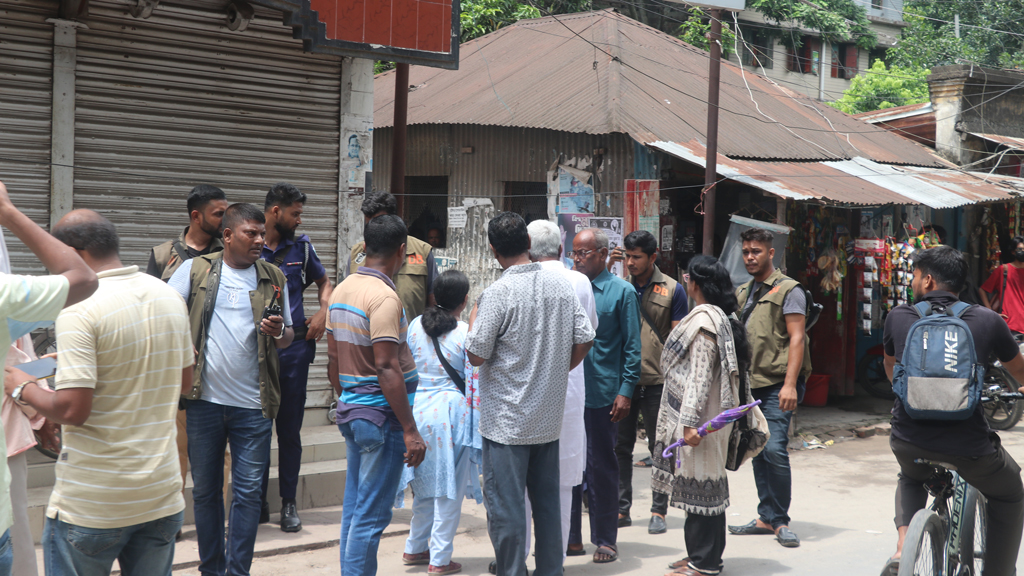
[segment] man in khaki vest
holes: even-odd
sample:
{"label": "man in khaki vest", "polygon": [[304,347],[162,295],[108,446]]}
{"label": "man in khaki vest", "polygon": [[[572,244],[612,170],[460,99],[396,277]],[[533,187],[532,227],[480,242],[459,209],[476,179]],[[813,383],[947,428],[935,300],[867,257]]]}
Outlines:
{"label": "man in khaki vest", "polygon": [[[190,223],[176,240],[168,240],[152,249],[146,273],[167,282],[178,268],[186,261],[196,257],[222,251],[224,247],[221,231],[222,218],[228,206],[225,193],[218,187],[207,184],[201,184],[194,187],[189,193],[187,199],[187,211],[189,215]],[[180,409],[177,413],[177,443],[183,487],[186,481],[189,461],[185,411]],[[226,491],[230,470],[230,460],[226,453],[225,477],[224,484]]]}
{"label": "man in khaki vest", "polygon": [[[407,240],[405,265],[394,275],[395,289],[405,309],[407,318],[409,322],[421,314],[426,307],[435,304],[432,290],[434,278],[438,275],[431,245],[410,235]],[[393,195],[385,191],[373,191],[367,193],[361,207],[365,224],[378,215],[397,215],[397,201]],[[345,277],[352,273],[362,265],[366,257],[365,250],[365,242],[360,241],[352,249]]]}
{"label": "man in khaki vest", "polygon": [[[660,365],[663,344],[671,331],[688,312],[687,296],[683,286],[661,272],[655,264],[658,247],[657,239],[648,231],[638,229],[624,238],[624,261],[630,275],[626,280],[632,284],[640,298],[641,374],[633,395],[629,415],[619,423],[616,450],[619,468],[619,527],[631,525],[630,512],[632,501],[632,460],[637,434],[638,418],[642,414],[649,450],[653,453],[655,436],[664,380]],[[667,531],[665,519],[668,509],[668,495],[654,492],[648,533],[661,534]]]}
{"label": "man in khaki vest", "polygon": [[807,307],[806,295],[800,284],[774,268],[773,235],[767,230],[752,228],[741,233],[743,259],[747,272],[753,277],[753,281],[743,285],[736,292],[751,347],[751,393],[754,399],[762,401],[761,409],[768,422],[771,437],[763,452],[753,459],[752,464],[759,497],[758,518],[742,526],[728,526],[729,531],[736,535],[775,534],[777,540],[783,547],[796,547],[801,544],[797,536],[788,526],[792,484],[788,451],[788,435],[791,418],[798,402],[798,387],[811,372],[809,345],[805,332]]}
{"label": "man in khaki vest", "polygon": [[221,222],[228,203],[224,192],[215,186],[202,184],[191,189],[187,199],[187,208],[191,224],[174,240],[168,240],[152,249],[146,272],[166,282],[183,262],[198,256],[223,250],[224,245],[221,236]]}

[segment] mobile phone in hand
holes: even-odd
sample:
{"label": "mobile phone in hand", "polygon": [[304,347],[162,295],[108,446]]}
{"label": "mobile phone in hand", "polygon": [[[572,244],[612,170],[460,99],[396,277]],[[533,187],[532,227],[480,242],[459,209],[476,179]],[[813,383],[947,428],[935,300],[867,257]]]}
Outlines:
{"label": "mobile phone in hand", "polygon": [[16,365],[15,368],[19,369],[33,377],[39,379],[49,378],[55,375],[57,364],[56,358],[43,358],[38,360]]}

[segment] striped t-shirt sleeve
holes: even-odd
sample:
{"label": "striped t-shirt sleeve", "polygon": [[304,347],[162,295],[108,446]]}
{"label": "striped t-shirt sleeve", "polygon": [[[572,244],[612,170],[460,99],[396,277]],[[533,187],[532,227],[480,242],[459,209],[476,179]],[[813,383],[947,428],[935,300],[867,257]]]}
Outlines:
{"label": "striped t-shirt sleeve", "polygon": [[90,388],[95,389],[97,380],[97,340],[94,323],[82,306],[76,306],[61,313],[56,322],[57,343],[59,352],[57,357],[58,365],[56,376],[56,388]]}
{"label": "striped t-shirt sleeve", "polygon": [[388,295],[369,309],[368,314],[370,329],[370,338],[372,343],[383,342],[400,343],[401,322],[403,307],[398,296]]}

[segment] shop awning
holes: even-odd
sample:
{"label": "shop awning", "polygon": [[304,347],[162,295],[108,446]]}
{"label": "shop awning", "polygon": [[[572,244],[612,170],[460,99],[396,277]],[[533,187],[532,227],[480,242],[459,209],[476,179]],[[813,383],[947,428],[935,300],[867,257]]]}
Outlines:
{"label": "shop awning", "polygon": [[[949,208],[984,202],[1006,201],[1024,196],[1024,179],[994,174],[961,171],[951,168],[897,166],[878,163],[859,156],[849,160],[817,162],[769,162],[731,159],[719,154],[717,172],[722,177],[751,186],[780,197],[809,201],[820,201],[843,205],[922,204],[936,209]],[[706,150],[702,144],[694,141],[686,144],[658,141],[646,145],[672,156],[703,167]]]}

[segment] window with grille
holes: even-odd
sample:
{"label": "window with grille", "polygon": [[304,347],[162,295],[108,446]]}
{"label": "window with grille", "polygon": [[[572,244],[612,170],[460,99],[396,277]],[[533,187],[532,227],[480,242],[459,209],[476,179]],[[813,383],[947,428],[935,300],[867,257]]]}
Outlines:
{"label": "window with grille", "polygon": [[405,180],[406,195],[400,199],[403,218],[406,222],[409,229],[409,234],[423,241],[428,241],[428,235],[431,229],[439,229],[441,241],[440,249],[446,246],[448,194],[448,176],[407,176]]}
{"label": "window with grille", "polygon": [[753,24],[748,24],[745,26],[741,23],[740,28],[744,43],[742,54],[742,61],[743,65],[752,67],[769,69],[773,68],[773,54],[774,50],[773,39],[770,35],[762,31],[752,28]]}
{"label": "window with grille", "polygon": [[547,184],[543,182],[510,182],[505,182],[504,210],[520,214],[528,223],[537,219],[547,219]]}

